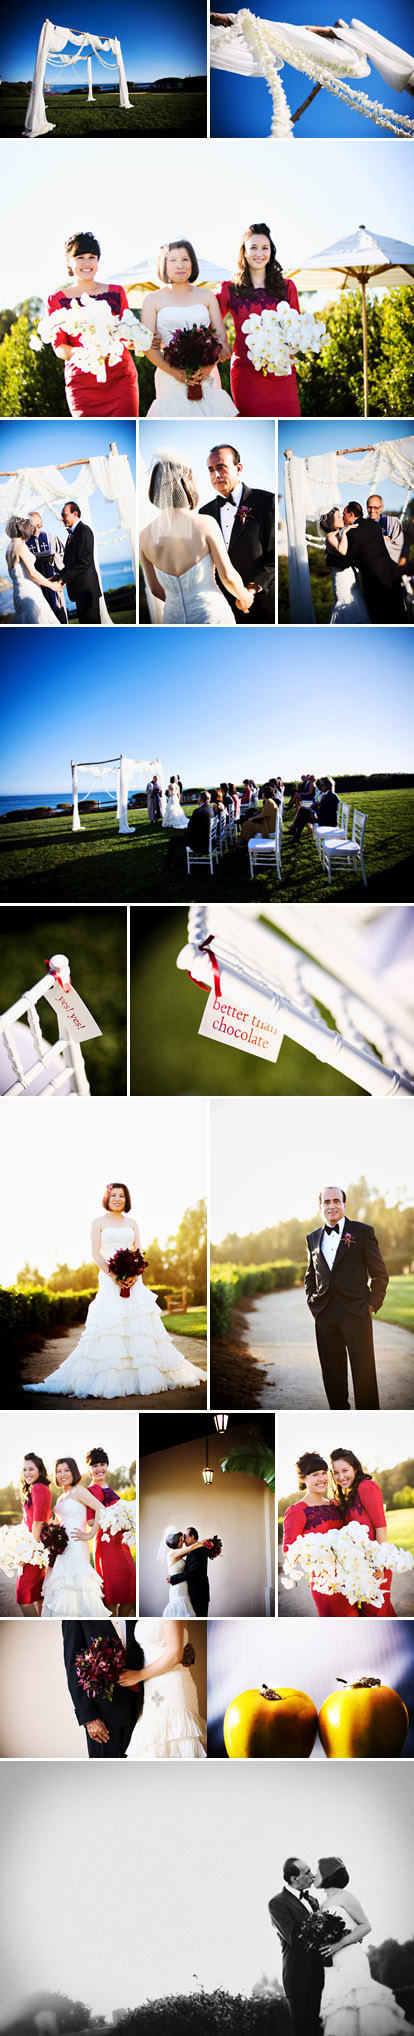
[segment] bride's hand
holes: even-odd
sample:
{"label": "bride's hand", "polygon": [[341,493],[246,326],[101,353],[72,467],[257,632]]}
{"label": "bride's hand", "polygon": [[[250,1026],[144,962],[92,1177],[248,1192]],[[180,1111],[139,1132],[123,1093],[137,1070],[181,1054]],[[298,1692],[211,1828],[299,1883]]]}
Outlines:
{"label": "bride's hand", "polygon": [[[80,1528],[72,1529],[71,1539],[75,1541],[81,1541],[79,1542],[87,1541],[91,1538],[89,1534]],[[96,1532],[96,1526],[93,1531]]]}
{"label": "bride's hand", "polygon": [[121,1686],[127,1688],[133,1688],[137,1686],[141,1679],[140,1672],[139,1670],[125,1670],[119,1676],[118,1681]]}

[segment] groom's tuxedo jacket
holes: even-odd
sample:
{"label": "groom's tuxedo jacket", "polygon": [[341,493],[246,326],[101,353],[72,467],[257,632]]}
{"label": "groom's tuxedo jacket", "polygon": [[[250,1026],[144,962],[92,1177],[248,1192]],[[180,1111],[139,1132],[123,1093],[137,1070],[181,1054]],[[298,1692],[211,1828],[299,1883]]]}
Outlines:
{"label": "groom's tuxedo jacket", "polygon": [[346,1218],[333,1265],[330,1269],[321,1249],[324,1224],[307,1236],[308,1262],[305,1278],[305,1292],[308,1305],[314,1318],[322,1314],[331,1298],[340,1312],[357,1317],[367,1316],[370,1306],[376,1313],[383,1302],[388,1283],[388,1275],[373,1227]]}
{"label": "groom's tuxedo jacket", "polygon": [[69,534],[64,551],[64,562],[61,577],[67,587],[69,596],[76,604],[79,619],[83,622],[100,623],[99,601],[100,597],[99,581],[94,561],[94,542],[92,529],[79,518]]}
{"label": "groom's tuxedo jacket", "polygon": [[[275,622],[275,504],[273,495],[267,491],[248,487],[243,484],[242,496],[233,524],[228,550],[228,555],[232,565],[239,572],[245,586],[250,582],[257,582],[263,591],[257,595],[247,615],[238,610],[233,596],[223,587],[223,592],[233,611],[237,623],[271,624]],[[221,530],[220,511],[226,498],[217,496],[202,506],[199,513],[213,516]]]}
{"label": "groom's tuxedo jacket", "polygon": [[208,1555],[206,1549],[194,1550],[194,1553],[189,1547],[185,1567],[185,1575],[188,1585],[189,1593],[193,1609],[197,1617],[207,1616],[210,1596],[210,1590],[208,1576]]}
{"label": "groom's tuxedo jacket", "polygon": [[272,1923],[278,1933],[282,1945],[283,1959],[282,1964],[284,1989],[289,2000],[304,1989],[321,1994],[324,1978],[323,1963],[318,1949],[310,1952],[301,1947],[298,1940],[303,1923],[309,1916],[310,1912],[306,1904],[290,1893],[289,1888],[285,1887],[280,1893],[271,1899],[268,1905]]}
{"label": "groom's tuxedo jacket", "polygon": [[[118,1758],[124,1757],[136,1722],[142,1711],[144,1699],[144,1685],[140,1684],[136,1689],[115,1687],[112,1702],[102,1696],[95,1700],[82,1691],[77,1677],[76,1656],[90,1647],[95,1638],[117,1637],[111,1621],[102,1621],[62,1620],[64,1657],[68,1684],[78,1723],[85,1726],[98,1717],[104,1721],[110,1733],[109,1742],[105,1745],[92,1742],[87,1735],[88,1753],[93,1750],[93,1756]],[[144,1663],[143,1651],[135,1639],[133,1619],[126,1622],[126,1668],[140,1669]]]}

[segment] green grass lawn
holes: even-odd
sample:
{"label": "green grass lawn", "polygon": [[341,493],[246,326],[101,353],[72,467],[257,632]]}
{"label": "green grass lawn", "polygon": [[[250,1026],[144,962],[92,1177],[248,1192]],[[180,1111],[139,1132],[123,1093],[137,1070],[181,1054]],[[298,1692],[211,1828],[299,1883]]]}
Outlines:
{"label": "green grass lawn", "polygon": [[168,1331],[183,1336],[187,1335],[206,1340],[207,1336],[207,1306],[188,1308],[186,1313],[163,1314],[163,1322]]}
{"label": "green grass lawn", "polygon": [[414,1508],[408,1507],[400,1510],[390,1510],[387,1514],[388,1539],[410,1552],[414,1555]]}
{"label": "green grass lawn", "polygon": [[390,1279],[385,1299],[377,1319],[386,1321],[397,1326],[411,1330],[414,1330],[414,1276],[407,1275],[399,1277],[393,1275]]}
{"label": "green grass lawn", "polygon": [[[122,110],[116,93],[103,93],[92,103],[88,103],[86,89],[84,95],[73,97],[66,93],[51,94],[46,101],[47,118],[54,124],[54,133],[49,138],[88,137],[98,136],[105,139],[120,135],[130,136],[203,137],[207,134],[207,97],[202,91],[153,92],[131,93],[133,111]],[[3,136],[21,136],[24,126],[29,93],[11,93],[5,84],[0,90],[0,131]]]}
{"label": "green grass lawn", "polygon": [[[238,849],[224,855],[212,878],[204,868],[187,877],[184,846],[180,841],[172,874],[165,875],[164,865],[167,837],[160,827],[150,827],[145,808],[130,813],[136,832],[119,838],[115,813],[103,812],[85,816],[82,833],[73,836],[69,819],[54,819],[2,822],[0,829],[0,868],[4,898],[10,901],[50,898],[50,894],[62,901],[110,901],[150,903],[167,898],[170,903],[204,900],[250,902],[270,899],[320,901],[360,899],[364,894],[361,879],[352,873],[334,876],[329,887],[312,839],[305,833],[295,852],[287,827],[282,836],[282,884],[271,871],[251,881],[248,861]],[[367,813],[366,850],[368,897],[384,899],[412,897],[414,819],[414,792],[402,790],[360,792],[351,799],[351,816],[355,804]]]}

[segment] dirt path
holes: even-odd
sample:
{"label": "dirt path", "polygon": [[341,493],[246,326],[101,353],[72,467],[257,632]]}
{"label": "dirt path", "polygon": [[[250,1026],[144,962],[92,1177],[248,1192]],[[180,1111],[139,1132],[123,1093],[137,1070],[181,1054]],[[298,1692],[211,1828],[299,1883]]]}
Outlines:
{"label": "dirt path", "polygon": [[[259,1404],[269,1409],[289,1408],[326,1409],[326,1401],[317,1352],[314,1327],[301,1289],[293,1289],[285,1292],[260,1296],[252,1304],[247,1318],[248,1344],[251,1357],[266,1373],[265,1384],[260,1388]],[[381,1409],[412,1408],[414,1403],[414,1333],[374,1319],[374,1338]],[[349,1398],[353,1406],[352,1384]],[[255,1385],[254,1369],[251,1382]]]}
{"label": "dirt path", "polygon": [[[27,1406],[30,1398],[22,1391],[25,1384],[39,1384],[40,1389],[35,1396],[36,1408],[62,1408],[62,1395],[41,1393],[41,1384],[77,1346],[80,1332],[78,1325],[40,1343],[22,1357],[20,1365],[20,1394],[18,1404]],[[125,1396],[109,1402],[103,1398],[88,1397],[77,1402],[74,1396],[66,1399],[65,1404],[71,1408],[77,1405],[97,1410],[110,1406],[131,1410],[147,1409],[148,1411],[177,1409],[184,1411],[205,1407],[206,1401],[206,1387],[201,1385],[191,1386],[147,1396]],[[174,1333],[171,1338],[173,1362],[173,1345],[189,1362],[194,1364],[205,1373],[207,1387],[207,1343],[195,1337]]]}

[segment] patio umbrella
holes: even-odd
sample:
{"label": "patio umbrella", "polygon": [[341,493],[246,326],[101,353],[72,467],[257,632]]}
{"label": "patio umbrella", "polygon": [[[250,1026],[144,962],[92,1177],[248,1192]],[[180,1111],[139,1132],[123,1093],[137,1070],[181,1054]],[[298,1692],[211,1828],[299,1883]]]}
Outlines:
{"label": "patio umbrella", "polygon": [[366,291],[368,285],[395,287],[414,283],[414,247],[402,242],[375,234],[361,225],[355,233],[311,258],[298,270],[290,269],[285,272],[294,278],[298,291],[352,288],[355,282],[360,285],[362,301],[364,396],[364,414],[368,416],[368,373]]}
{"label": "patio umbrella", "polygon": [[[122,283],[127,293],[130,305],[141,303],[146,292],[160,287],[156,269],[157,256],[155,252],[133,267],[124,270],[114,280]],[[198,256],[199,264],[199,276],[197,280],[197,288],[207,285],[212,287],[227,279],[231,271],[231,263],[225,267]]]}

